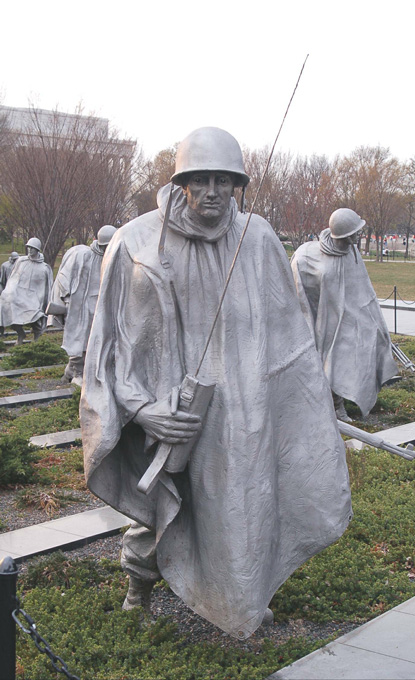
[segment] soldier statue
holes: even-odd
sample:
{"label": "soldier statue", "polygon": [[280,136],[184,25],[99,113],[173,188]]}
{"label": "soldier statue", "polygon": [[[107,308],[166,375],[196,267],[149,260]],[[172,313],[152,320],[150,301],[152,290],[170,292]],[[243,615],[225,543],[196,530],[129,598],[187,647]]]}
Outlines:
{"label": "soldier statue", "polygon": [[[119,229],[110,243],[103,262],[100,291],[86,356],[81,406],[81,422],[87,484],[96,495],[134,520],[124,536],[121,562],[131,579],[124,607],[149,606],[152,586],[161,576],[190,608],[228,633],[243,640],[261,625],[273,594],[297,567],[337,539],[346,528],[352,514],[344,446],[338,431],[330,390],[311,336],[299,304],[286,254],[270,225],[256,214],[252,217],[221,307],[219,300],[246,221],[233,196],[235,186],[244,188],[249,182],[238,141],[223,129],[207,127],[193,131],[178,147],[173,182],[159,191],[158,209],[138,217]],[[189,442],[194,445],[184,470],[172,473],[169,458],[152,488],[145,494],[136,487],[166,445],[174,450]],[[185,406],[190,394],[183,387],[192,383],[216,313],[219,317],[197,379],[205,385],[214,384],[213,395],[204,417]]]}

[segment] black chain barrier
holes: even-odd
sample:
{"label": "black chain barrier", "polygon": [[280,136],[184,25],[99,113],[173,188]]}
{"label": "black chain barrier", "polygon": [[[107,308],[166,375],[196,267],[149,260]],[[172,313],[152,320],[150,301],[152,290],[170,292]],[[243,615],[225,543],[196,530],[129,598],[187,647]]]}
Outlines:
{"label": "black chain barrier", "polygon": [[384,302],[391,298],[394,294],[394,290],[392,290],[391,294],[387,297],[383,299],[380,299],[378,298],[379,303],[380,302]]}
{"label": "black chain barrier", "polygon": [[[40,652],[46,654],[49,658],[53,667],[58,673],[62,673],[70,680],[80,680],[80,678],[70,673],[66,664],[63,659],[54,653],[51,649],[48,643],[38,632],[34,621],[24,610],[20,608],[20,604],[18,598],[16,598],[17,608],[12,612],[12,616],[15,622],[25,634],[30,635],[35,645]],[[19,620],[19,616],[23,617],[28,625],[26,626]]]}
{"label": "black chain barrier", "polygon": [[402,302],[408,306],[414,305],[415,303],[415,301],[410,302],[406,302],[408,301],[403,300],[399,294],[398,292],[397,295],[401,301]]}

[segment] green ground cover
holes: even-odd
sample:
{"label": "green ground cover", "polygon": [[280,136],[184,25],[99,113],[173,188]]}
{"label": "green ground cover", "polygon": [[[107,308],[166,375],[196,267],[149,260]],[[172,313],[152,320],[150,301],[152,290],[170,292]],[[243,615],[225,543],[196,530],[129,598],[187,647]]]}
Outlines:
{"label": "green ground cover", "polygon": [[67,363],[68,358],[66,352],[61,348],[62,338],[62,332],[57,333],[50,333],[42,336],[39,340],[18,346],[14,345],[10,348],[6,356],[1,360],[0,364],[1,370],[5,370],[43,366],[48,366]]}
{"label": "green ground cover", "polygon": [[[123,612],[121,608],[127,585],[125,576],[118,563],[93,559],[70,560],[64,554],[56,553],[41,560],[33,560],[27,574],[20,579],[20,594],[24,608],[35,616],[39,630],[63,656],[70,669],[84,680],[148,680],[158,678],[173,680],[260,680],[324,643],[295,638],[280,646],[265,640],[256,653],[239,648],[227,648],[217,644],[189,644],[169,618],[159,618],[155,624],[143,623],[141,611]],[[317,622],[362,623],[415,595],[415,531],[413,517],[415,502],[415,464],[367,446],[362,452],[350,451],[347,455],[351,482],[354,517],[341,539],[297,570],[276,593],[271,604],[276,620],[308,620]],[[406,372],[401,382],[382,388],[370,422],[363,419],[359,424],[362,428],[375,429],[387,423],[415,420],[415,377]],[[63,464],[59,452],[37,452],[37,460],[32,464],[43,490],[50,484],[69,489],[82,474],[82,450],[76,447]],[[23,680],[45,680],[55,678],[49,662],[22,636],[18,637],[18,679]],[[415,357],[415,339],[399,336],[400,346],[411,358]],[[18,432],[30,431],[34,424],[27,421]],[[65,429],[73,425],[71,418],[65,425]],[[72,419],[76,409],[70,408]]]}

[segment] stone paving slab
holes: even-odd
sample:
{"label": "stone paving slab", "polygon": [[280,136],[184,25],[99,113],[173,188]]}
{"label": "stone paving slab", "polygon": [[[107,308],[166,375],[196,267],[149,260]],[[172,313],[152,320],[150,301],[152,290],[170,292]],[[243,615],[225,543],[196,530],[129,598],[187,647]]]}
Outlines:
{"label": "stone paving slab", "polygon": [[415,441],[415,422],[408,423],[388,429],[384,430],[380,433],[385,440],[391,443],[396,445],[400,445]]}
{"label": "stone paving slab", "polygon": [[[5,340],[4,343],[5,345],[10,346],[15,346],[16,344],[16,340]],[[31,340],[25,339],[24,341],[23,339],[23,344],[27,344],[31,343]]]}
{"label": "stone paving slab", "polygon": [[46,366],[26,368],[21,368],[13,369],[2,371],[0,371],[0,377],[20,377],[18,376],[34,373],[37,371],[45,370],[53,368],[64,368],[66,364],[58,364],[56,365]]}
{"label": "stone paving slab", "polygon": [[67,398],[71,397],[74,392],[74,388],[63,388],[63,389],[18,395],[0,398],[0,406],[18,406],[33,402],[39,402],[51,400]]}
{"label": "stone paving slab", "polygon": [[106,506],[24,528],[0,534],[0,558],[9,555],[19,562],[35,555],[46,553],[58,549],[73,548],[90,542],[99,538],[115,534],[123,527],[131,524],[131,519],[118,512],[109,506]]}
{"label": "stone paving slab", "polygon": [[38,436],[34,436],[30,438],[29,442],[33,445],[46,448],[56,446],[60,446],[72,444],[77,440],[81,439],[81,428],[76,429],[47,434]]}
{"label": "stone paving slab", "polygon": [[415,680],[415,597],[414,597],[344,636],[271,675],[267,680],[393,680],[399,679]]}
{"label": "stone paving slab", "polygon": [[[384,441],[395,445],[402,446],[415,441],[415,422],[412,422],[374,433],[375,434],[381,436]],[[367,445],[359,440],[353,438],[346,441],[345,444],[346,448],[352,448],[356,450],[361,450]]]}
{"label": "stone paving slab", "polygon": [[[398,334],[411,335],[415,335],[415,317],[414,308],[410,308],[406,309],[399,309],[397,312],[397,317],[396,330]],[[394,334],[395,330],[395,320],[394,309],[390,306],[381,305],[381,311],[389,331]]]}

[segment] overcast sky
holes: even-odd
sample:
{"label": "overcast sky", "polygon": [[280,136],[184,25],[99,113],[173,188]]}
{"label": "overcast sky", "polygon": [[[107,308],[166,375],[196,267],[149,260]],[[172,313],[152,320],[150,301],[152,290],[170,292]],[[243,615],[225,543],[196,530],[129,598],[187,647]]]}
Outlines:
{"label": "overcast sky", "polygon": [[181,0],[117,0],[110,3],[94,0],[22,0],[6,3],[1,12],[0,87],[3,105],[25,107],[29,100],[40,107],[72,112],[81,99],[86,111],[109,119],[122,134],[136,139],[148,156],[180,140],[195,128],[209,124],[222,127],[236,136],[239,142],[252,148],[272,144],[306,54],[310,56],[280,139],[279,149],[304,154],[346,154],[359,145],[385,145],[403,161],[415,155],[414,100],[415,0],[395,0],[389,3],[369,0],[288,0],[281,2],[270,0]]}

